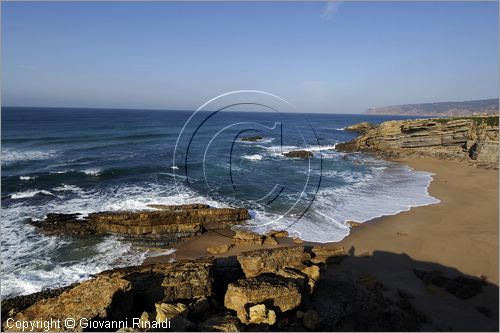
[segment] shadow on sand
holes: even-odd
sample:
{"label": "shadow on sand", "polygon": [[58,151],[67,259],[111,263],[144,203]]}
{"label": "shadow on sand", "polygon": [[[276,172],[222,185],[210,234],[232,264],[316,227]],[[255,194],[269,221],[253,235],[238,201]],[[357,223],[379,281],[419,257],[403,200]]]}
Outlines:
{"label": "shadow on sand", "polygon": [[346,256],[332,257],[322,273],[317,288],[311,298],[312,304],[322,319],[321,330],[342,331],[416,330],[427,331],[498,331],[499,293],[498,286],[483,279],[466,275],[454,268],[428,262],[416,261],[407,255],[378,251],[368,256],[355,256],[355,248],[351,248]]}
{"label": "shadow on sand", "polygon": [[[317,331],[498,331],[498,286],[486,280],[466,275],[456,269],[433,263],[417,261],[404,254],[375,251],[372,255],[356,256],[356,248],[351,248],[346,255],[330,257],[321,265],[320,278],[316,281],[313,293],[305,292],[298,308],[279,314],[274,325],[241,326],[242,331],[304,331],[310,329]],[[165,295],[161,284],[166,276],[151,273],[155,264],[146,266],[117,269],[102,274],[117,274],[131,283],[131,289],[119,297],[114,297],[106,313],[114,313],[113,319],[139,317],[145,311],[154,311],[155,303],[161,301]],[[211,306],[200,312],[189,312],[187,319],[190,324],[174,330],[207,330],[206,322],[226,314],[234,318],[234,313],[224,308],[224,298],[229,284],[245,277],[236,256],[216,258],[214,268],[214,293],[210,298]],[[2,300],[2,320],[28,308],[36,302],[61,297],[70,287]],[[180,300],[186,304],[195,303],[196,299]],[[192,288],[187,280],[183,288]],[[305,251],[310,252],[311,248],[306,246]],[[284,278],[276,275],[276,279]]]}

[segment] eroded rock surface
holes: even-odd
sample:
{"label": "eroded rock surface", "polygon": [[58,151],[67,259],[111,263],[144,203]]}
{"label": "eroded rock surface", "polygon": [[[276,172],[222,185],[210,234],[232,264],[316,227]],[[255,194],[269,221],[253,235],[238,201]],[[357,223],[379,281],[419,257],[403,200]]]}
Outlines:
{"label": "eroded rock surface", "polygon": [[311,252],[313,257],[310,261],[317,264],[324,263],[335,262],[338,258],[344,256],[345,254],[344,248],[330,245],[321,245],[312,247]]}
{"label": "eroded rock surface", "polygon": [[[91,319],[108,318],[119,318],[121,313],[129,311],[132,306],[131,300],[127,298],[125,293],[131,289],[131,285],[129,281],[119,278],[107,276],[98,276],[97,278],[86,281],[68,290],[57,296],[41,300],[35,303],[26,309],[16,314],[13,318],[16,321],[34,321],[42,319],[47,320],[51,318],[55,320],[61,319],[62,325],[59,327],[53,327],[54,330],[63,331],[70,331],[81,330],[77,327],[65,327],[64,320],[69,317],[78,321],[83,318]],[[31,331],[39,331],[39,329],[34,329]]]}
{"label": "eroded rock surface", "polygon": [[283,268],[295,268],[300,270],[306,267],[304,263],[311,258],[309,253],[305,252],[303,246],[295,246],[272,249],[263,249],[241,253],[237,258],[246,277],[249,278],[257,276],[264,273],[274,273]]}
{"label": "eroded rock surface", "polygon": [[[100,322],[129,318],[140,318],[140,327],[122,327],[118,331],[155,331],[146,324],[152,321],[171,319],[171,331],[269,331],[416,331],[436,328],[444,329],[448,326],[422,326],[430,323],[429,318],[421,311],[426,309],[418,300],[423,294],[411,294],[407,291],[382,283],[373,272],[353,271],[353,266],[342,269],[343,264],[319,270],[326,267],[322,262],[317,265],[310,264],[314,259],[339,258],[343,250],[332,246],[304,247],[304,246],[255,251],[243,254],[250,266],[263,267],[267,272],[255,277],[245,278],[243,267],[235,257],[217,258],[204,258],[168,263],[119,268],[103,272],[89,280],[63,289],[24,296],[2,301],[2,325],[6,330],[5,321],[8,317],[18,320],[85,318]],[[481,297],[488,296],[486,281],[460,275],[447,276],[435,270],[429,271],[415,268],[414,273],[425,285],[439,289],[438,301],[448,293],[467,300],[482,293]],[[473,311],[483,318],[482,327],[498,327],[498,311],[479,301]],[[463,313],[464,300],[451,297],[459,302],[459,313]],[[342,257],[346,260],[368,260],[352,256]],[[59,330],[82,330],[78,327],[73,328],[61,326]]]}
{"label": "eroded rock surface", "polygon": [[374,128],[369,130],[355,140],[337,145],[337,150],[346,152],[359,151],[366,151],[380,153],[386,156],[395,157],[414,155],[430,156],[443,159],[468,160],[475,160],[479,163],[488,164],[494,167],[498,167],[498,148],[499,136],[498,117],[467,117],[465,118],[449,118],[391,121],[387,121]]}
{"label": "eroded rock surface", "polygon": [[254,232],[243,230],[236,230],[236,232],[233,238],[236,244],[237,243],[244,243],[251,244],[262,245],[264,241],[265,236],[256,233]]}
{"label": "eroded rock surface", "polygon": [[48,234],[75,234],[80,235],[112,233],[129,236],[139,240],[157,240],[167,244],[177,243],[182,238],[194,236],[202,233],[207,230],[222,229],[231,227],[249,218],[248,209],[238,208],[210,208],[205,205],[194,204],[177,206],[165,205],[149,205],[159,210],[145,211],[107,212],[92,213],[83,218],[78,214],[50,214],[42,221],[32,221],[33,224]]}
{"label": "eroded rock surface", "polygon": [[[301,295],[297,286],[292,282],[269,276],[260,276],[255,278],[239,280],[237,283],[229,284],[224,300],[225,307],[236,311],[238,317],[242,323],[263,323],[274,324],[276,311],[283,312],[296,308],[301,303]],[[255,309],[254,305],[265,305]]]}

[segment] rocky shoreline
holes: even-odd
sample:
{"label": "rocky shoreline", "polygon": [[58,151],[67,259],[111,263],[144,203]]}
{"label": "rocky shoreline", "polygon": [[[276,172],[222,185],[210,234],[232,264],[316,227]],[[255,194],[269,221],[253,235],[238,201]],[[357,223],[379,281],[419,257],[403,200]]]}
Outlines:
{"label": "rocky shoreline", "polygon": [[411,120],[391,121],[384,122],[378,126],[371,128],[365,123],[351,126],[352,129],[364,132],[361,136],[349,142],[337,144],[336,150],[346,152],[353,152],[360,151],[378,154],[385,158],[398,158],[410,156],[427,156],[442,159],[459,160],[483,167],[498,168],[499,153],[498,155],[499,135],[498,116],[485,117],[440,118]]}
{"label": "rocky shoreline", "polygon": [[[419,324],[426,321],[426,316],[418,311],[407,301],[404,306],[392,304],[384,297],[381,284],[372,276],[362,280],[344,280],[343,285],[364,294],[363,298],[352,300],[352,306],[379,308],[378,310],[362,314],[371,318],[374,322],[354,323],[355,318],[339,320],[348,315],[353,315],[352,309],[340,309],[341,303],[347,299],[329,299],[321,296],[333,281],[322,280],[321,276],[328,264],[341,260],[345,254],[342,249],[327,246],[307,247],[297,245],[291,247],[247,252],[235,257],[215,259],[211,257],[160,264],[147,265],[115,269],[98,274],[90,280],[58,290],[13,298],[2,302],[2,319],[12,318],[16,321],[30,321],[45,318],[62,319],[70,317],[78,321],[83,318],[104,322],[112,320],[123,321],[127,318],[140,318],[143,322],[170,319],[172,331],[190,331],[195,330],[212,331],[271,330],[314,330],[347,329],[352,326],[361,329],[379,328],[385,330],[416,330]],[[333,305],[339,307],[335,326],[329,321],[327,313]],[[149,331],[145,322],[143,327],[129,327],[121,330]],[[62,325],[60,331],[77,331],[81,329]],[[4,320],[3,329],[9,331]]]}
{"label": "rocky shoreline", "polygon": [[[295,245],[286,247],[248,251],[235,256],[215,258],[209,256],[196,259],[112,269],[95,275],[92,279],[68,287],[2,300],[2,330],[10,331],[5,319],[11,318],[17,322],[50,319],[63,321],[69,317],[79,321],[91,322],[102,331],[159,331],[151,327],[151,322],[162,322],[168,319],[171,331],[354,331],[416,331],[433,320],[417,307],[412,293],[383,284],[377,277],[366,272],[358,275],[340,268],[343,261],[358,261],[362,272],[363,260],[370,260],[367,256],[358,257],[345,252],[343,248],[331,245],[311,246]],[[446,293],[457,299],[467,300],[483,292],[484,288],[492,288],[486,281],[461,275],[450,276],[439,270],[429,270],[428,266],[415,263],[412,276],[429,290],[435,290],[427,296],[433,297]],[[78,326],[73,327],[62,325],[53,331],[82,331],[89,330]],[[478,315],[495,316],[489,308],[483,307],[477,310]],[[113,321],[129,325],[121,328],[104,326]]]}

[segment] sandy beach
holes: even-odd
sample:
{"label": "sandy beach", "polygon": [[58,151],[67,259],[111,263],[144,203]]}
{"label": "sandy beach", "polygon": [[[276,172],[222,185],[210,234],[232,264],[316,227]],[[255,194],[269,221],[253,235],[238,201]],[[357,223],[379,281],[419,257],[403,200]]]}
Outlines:
{"label": "sandy beach", "polygon": [[435,173],[429,189],[430,194],[442,201],[437,204],[414,208],[396,215],[383,217],[351,229],[351,234],[338,244],[348,248],[355,247],[357,253],[370,252],[378,250],[406,254],[416,260],[431,262],[456,268],[464,273],[476,276],[486,276],[489,281],[498,285],[498,228],[499,214],[498,170],[487,170],[463,163],[429,158],[409,158],[399,161],[415,169]]}
{"label": "sandy beach", "polygon": [[[484,169],[458,162],[414,157],[397,161],[408,165],[416,170],[426,171],[434,174],[429,190],[430,194],[439,199],[440,203],[427,206],[417,207],[393,216],[386,216],[352,227],[350,235],[340,242],[329,244],[335,247],[343,247],[348,255],[338,264],[328,265],[321,277],[326,290],[336,285],[339,277],[348,276],[356,280],[373,277],[384,286],[384,295],[397,303],[402,291],[410,295],[414,305],[430,319],[421,329],[425,331],[448,330],[469,331],[480,330],[489,331],[498,329],[498,194],[498,170]],[[464,300],[432,285],[427,285],[414,274],[415,269],[431,272],[439,272],[450,278],[461,276],[478,277],[487,281],[481,294]],[[208,232],[201,236],[186,240],[176,247],[175,259],[189,259],[207,256],[206,247],[231,243],[234,232],[229,229],[218,232]],[[244,251],[277,247],[272,245],[237,245],[227,252],[214,256],[219,257],[235,256]],[[147,259],[147,263],[171,260],[172,256],[160,256]],[[279,238],[279,246],[296,245],[291,238]],[[316,245],[310,242],[303,245]]]}
{"label": "sandy beach", "polygon": [[[489,170],[458,162],[426,158],[413,157],[397,161],[408,165],[416,170],[431,172],[435,175],[429,189],[430,194],[439,199],[440,203],[427,206],[417,207],[393,216],[385,216],[351,228],[351,234],[342,241],[331,245],[342,246],[347,250],[353,248],[355,255],[373,254],[374,251],[384,251],[397,254],[405,254],[413,259],[453,267],[466,274],[479,277],[484,276],[490,282],[498,285],[498,199],[498,170]],[[176,246],[175,259],[185,259],[207,256],[206,247],[231,243],[232,230],[209,232],[201,236],[189,239]],[[275,245],[237,245],[227,252],[217,256],[231,256],[246,251],[261,248],[271,248]],[[148,263],[168,260],[171,256],[148,258]],[[280,239],[280,246],[289,246],[294,244],[291,239]]]}

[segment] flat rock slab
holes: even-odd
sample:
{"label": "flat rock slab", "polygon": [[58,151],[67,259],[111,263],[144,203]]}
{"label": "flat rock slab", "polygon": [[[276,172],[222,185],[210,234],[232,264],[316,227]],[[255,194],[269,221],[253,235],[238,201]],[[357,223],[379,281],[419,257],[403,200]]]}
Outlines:
{"label": "flat rock slab", "polygon": [[79,214],[50,214],[42,221],[30,221],[47,234],[69,234],[76,235],[105,234],[109,233],[129,236],[139,239],[162,239],[168,244],[176,243],[183,238],[195,236],[209,230],[229,228],[249,218],[248,210],[243,208],[211,208],[206,205],[198,204],[176,206],[168,205],[150,205],[158,210],[144,211],[127,211],[91,213],[84,217]]}

